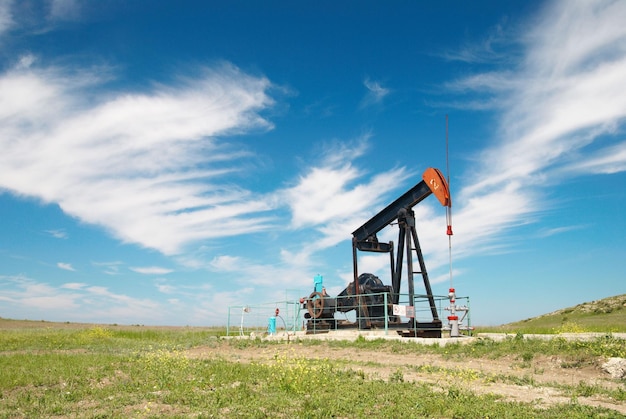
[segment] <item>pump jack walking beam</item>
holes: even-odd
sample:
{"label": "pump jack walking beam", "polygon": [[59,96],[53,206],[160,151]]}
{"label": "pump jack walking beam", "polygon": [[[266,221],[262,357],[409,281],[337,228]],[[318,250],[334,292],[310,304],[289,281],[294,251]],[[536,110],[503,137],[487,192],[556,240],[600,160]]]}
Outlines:
{"label": "pump jack walking beam", "polygon": [[[405,252],[407,257],[408,284],[410,303],[413,304],[414,294],[413,274],[421,273],[434,321],[439,321],[433,295],[416,231],[414,214],[412,208],[433,193],[443,206],[451,206],[450,194],[447,183],[443,175],[438,169],[428,168],[424,173],[421,181],[353,232],[353,254],[354,294],[358,295],[359,291],[356,285],[358,281],[357,250],[373,252],[390,253],[393,292],[392,299],[393,304],[397,304],[399,299],[403,260]],[[376,233],[397,220],[400,229],[397,253],[397,258],[394,269],[393,253],[394,249],[393,242],[385,243],[379,242]],[[420,268],[417,272],[413,270],[412,250],[416,252]]]}

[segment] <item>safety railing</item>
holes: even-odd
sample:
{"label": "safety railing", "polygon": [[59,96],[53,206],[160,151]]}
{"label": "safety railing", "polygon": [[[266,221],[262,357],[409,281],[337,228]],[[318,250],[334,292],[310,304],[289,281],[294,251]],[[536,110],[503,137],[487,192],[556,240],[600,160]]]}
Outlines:
{"label": "safety railing", "polygon": [[[425,295],[415,295],[412,305],[409,300],[409,295],[400,294],[398,304],[392,304],[390,294],[383,292],[348,296],[326,297],[314,303],[309,298],[302,303],[298,300],[291,300],[249,305],[230,306],[228,310],[227,336],[241,336],[289,333],[304,331],[308,334],[314,334],[340,330],[384,330],[385,334],[394,329],[414,330],[413,336],[418,336],[434,328],[444,332],[449,329],[447,322],[448,315],[446,311],[450,303],[449,296],[433,296],[433,300],[441,325],[434,325],[430,299]],[[472,330],[469,313],[469,297],[457,297],[456,302],[457,306],[463,305],[468,308],[460,320],[460,328],[464,333],[470,335]]]}

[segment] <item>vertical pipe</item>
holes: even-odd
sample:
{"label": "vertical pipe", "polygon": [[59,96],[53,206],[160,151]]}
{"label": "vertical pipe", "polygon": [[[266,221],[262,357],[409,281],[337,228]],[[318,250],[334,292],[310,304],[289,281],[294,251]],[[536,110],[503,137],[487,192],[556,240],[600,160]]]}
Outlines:
{"label": "vertical pipe", "polygon": [[385,328],[384,326],[385,334],[386,336],[388,333],[388,322],[389,318],[388,311],[388,294],[386,291],[384,294],[384,322]]}
{"label": "vertical pipe", "polygon": [[401,285],[402,270],[404,251],[405,236],[406,234],[405,230],[400,224],[399,233],[398,245],[397,258],[397,262],[395,266],[395,272],[392,280],[392,284],[394,295],[394,304],[398,304],[399,300]]}
{"label": "vertical pipe", "polygon": [[[409,291],[409,304],[415,307],[414,300],[414,291],[413,268],[413,261],[411,249],[412,249],[411,242],[411,235],[406,235],[406,239],[405,241],[406,245],[407,263],[408,293]],[[406,224],[402,227],[406,229]]]}
{"label": "vertical pipe", "polygon": [[230,320],[231,307],[229,305],[228,310],[227,323],[226,332],[226,336],[229,336],[229,332]]}
{"label": "vertical pipe", "polygon": [[470,302],[470,298],[468,295],[467,300],[467,307],[468,309],[467,314],[468,322],[467,320],[468,326],[468,333],[471,337],[473,335],[472,331],[471,322],[471,311]]}
{"label": "vertical pipe", "polygon": [[[395,253],[394,252],[394,242],[390,240],[389,244],[390,248],[389,252],[390,254],[390,264],[391,270],[390,268],[392,288],[393,288],[395,270],[394,257]],[[392,301],[393,301],[397,300],[392,295]]]}
{"label": "vertical pipe", "polygon": [[361,302],[359,297],[358,276],[357,248],[356,242],[356,238],[354,236],[352,240],[353,256],[353,275],[354,293],[354,297],[357,305],[356,310],[356,316],[357,328],[360,328],[359,316],[360,314]]}

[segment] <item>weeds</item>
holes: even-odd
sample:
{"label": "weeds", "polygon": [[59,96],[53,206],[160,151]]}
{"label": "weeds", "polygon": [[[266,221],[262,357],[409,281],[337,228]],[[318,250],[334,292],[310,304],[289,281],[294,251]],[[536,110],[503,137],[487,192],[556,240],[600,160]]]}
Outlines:
{"label": "weeds", "polygon": [[162,349],[152,350],[149,347],[148,350],[138,355],[137,359],[140,367],[155,383],[154,389],[160,389],[167,388],[170,383],[170,378],[174,372],[183,376],[189,373],[190,369],[190,360],[179,350],[170,351]]}
{"label": "weeds", "polygon": [[403,372],[399,369],[398,369],[392,373],[389,377],[389,382],[392,383],[402,383],[405,381]]}
{"label": "weeds", "polygon": [[[602,394],[624,401],[624,389],[607,390],[595,385],[580,383],[562,390],[569,393],[573,403],[538,409],[531,404],[506,402],[495,396],[472,393],[464,383],[477,381],[514,383],[512,376],[488,375],[469,369],[444,369],[429,365],[413,367],[412,371],[441,375],[454,385],[441,388],[442,383],[432,384],[411,382],[407,373],[410,369],[397,367],[385,380],[370,377],[362,370],[353,371],[335,360],[302,358],[288,345],[257,340],[237,340],[220,343],[234,350],[256,348],[275,354],[268,363],[231,362],[219,359],[190,359],[185,349],[200,345],[209,346],[218,344],[215,336],[204,332],[119,330],[114,327],[94,327],[77,330],[50,330],[46,329],[5,331],[0,335],[0,417],[338,417],[464,417],[554,418],[616,417],[611,410],[581,406],[577,399]],[[624,348],[624,342],[610,337],[580,345],[566,342],[551,343],[528,340],[522,336],[499,343],[485,341],[442,348],[361,339],[355,343],[317,343],[316,350],[343,345],[347,347],[366,350],[434,353],[449,357],[516,356],[523,362],[532,362],[538,354],[557,352],[561,358],[578,352],[589,358],[603,354],[619,354]],[[518,380],[517,385],[533,385],[532,375]]]}
{"label": "weeds", "polygon": [[278,353],[274,355],[273,363],[269,365],[271,383],[277,386],[278,389],[296,394],[306,394],[323,389],[331,388],[337,385],[338,374],[334,370],[333,364],[327,360],[313,360],[300,357],[293,357],[293,351],[290,353]]}

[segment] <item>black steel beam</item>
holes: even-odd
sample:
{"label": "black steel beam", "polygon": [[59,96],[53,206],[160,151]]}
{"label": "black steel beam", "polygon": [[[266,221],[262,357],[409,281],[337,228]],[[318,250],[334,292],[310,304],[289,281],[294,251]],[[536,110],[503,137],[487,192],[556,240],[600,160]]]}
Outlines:
{"label": "black steel beam", "polygon": [[354,238],[359,242],[364,241],[369,237],[373,236],[396,219],[400,209],[409,209],[430,195],[433,192],[423,180],[416,185],[381,211],[352,233]]}

